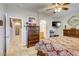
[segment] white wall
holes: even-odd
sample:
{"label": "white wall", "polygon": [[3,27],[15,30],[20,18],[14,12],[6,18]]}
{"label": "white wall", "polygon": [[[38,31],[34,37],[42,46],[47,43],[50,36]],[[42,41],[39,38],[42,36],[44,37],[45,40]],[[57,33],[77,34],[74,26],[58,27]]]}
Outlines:
{"label": "white wall", "polygon": [[47,15],[39,13],[38,12],[39,18],[38,16],[39,20],[45,20],[46,22],[46,39],[50,38],[49,37],[49,31],[52,27],[52,22],[54,19],[53,20],[52,15]]}
{"label": "white wall", "polygon": [[5,13],[5,9],[4,4],[0,4],[0,20],[2,20],[3,22],[3,26],[0,26],[0,55],[3,55],[4,43],[4,34],[5,36],[4,32],[4,19],[5,21],[4,17]]}

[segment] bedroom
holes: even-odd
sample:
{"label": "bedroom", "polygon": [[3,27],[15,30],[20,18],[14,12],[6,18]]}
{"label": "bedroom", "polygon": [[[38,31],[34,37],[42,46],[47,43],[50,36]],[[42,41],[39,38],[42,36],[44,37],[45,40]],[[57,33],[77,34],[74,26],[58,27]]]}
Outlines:
{"label": "bedroom", "polygon": [[[79,25],[78,26],[79,21],[78,17],[79,9],[79,4],[77,3],[72,3],[68,4],[65,6],[63,6],[68,8],[68,10],[65,10],[57,11],[53,9],[61,7],[62,9],[62,5],[58,3],[58,4],[56,3],[52,4],[54,3],[29,3],[29,4],[27,3],[23,4],[21,3],[17,4],[19,3],[12,4],[14,3],[8,4],[8,3],[6,4],[1,4],[1,8],[0,6],[1,10],[2,8],[1,12],[3,12],[1,16],[5,15],[6,16],[6,51],[6,55],[25,55],[25,56],[29,55],[29,56],[31,55],[36,56],[37,54],[40,55],[49,55],[47,54],[51,55],[51,54],[51,53],[49,53],[45,51],[47,49],[45,49],[43,54],[40,50],[40,52],[36,50],[35,49],[36,43],[43,40],[47,42],[46,39],[50,39],[47,41],[50,41],[52,39],[53,42],[57,40],[55,39],[59,39],[60,40],[56,42],[65,42],[60,44],[66,45],[70,52],[72,52],[72,50],[79,51],[79,47],[78,49],[76,45],[79,45],[79,44],[76,40],[78,40],[79,32],[78,33]],[[38,41],[37,39],[35,40],[29,36],[28,35],[28,30],[31,26],[31,29],[30,30],[35,31],[32,33],[36,32],[37,34],[34,36],[32,37],[38,38]],[[53,27],[53,22],[55,21],[58,23],[54,25],[60,24],[59,25],[59,27]],[[74,54],[72,55],[79,55],[79,52],[73,52]],[[51,6],[51,4],[54,6],[52,10],[50,10]],[[4,48],[1,53],[2,56],[5,50]],[[28,41],[28,37],[33,40],[31,41]],[[74,21],[74,19],[78,19],[77,21]],[[2,44],[4,44],[0,47],[3,48],[5,47],[1,47],[5,44],[1,43]],[[67,36],[68,37],[63,37],[63,35]],[[37,28],[37,31],[36,29],[32,30],[34,29],[32,28]],[[48,49],[50,49],[50,46],[48,46]],[[65,31],[69,31],[67,32],[65,34]],[[66,38],[66,40],[65,40],[62,38]],[[30,27],[28,26],[29,24],[30,26]],[[56,54],[54,52],[55,56]],[[70,20],[72,19],[73,21]],[[69,45],[66,44],[68,43]],[[1,33],[0,35],[1,37]],[[68,40],[69,38],[69,42]],[[75,42],[74,41],[75,38]],[[54,54],[52,53],[52,54],[52,55]],[[48,7],[50,8],[47,8]],[[20,21],[17,21],[18,20]],[[64,30],[65,29],[67,30]],[[20,36],[17,36],[18,35]],[[32,46],[33,45],[35,46]],[[75,47],[77,48],[74,48]],[[31,50],[32,49],[34,50]]]}

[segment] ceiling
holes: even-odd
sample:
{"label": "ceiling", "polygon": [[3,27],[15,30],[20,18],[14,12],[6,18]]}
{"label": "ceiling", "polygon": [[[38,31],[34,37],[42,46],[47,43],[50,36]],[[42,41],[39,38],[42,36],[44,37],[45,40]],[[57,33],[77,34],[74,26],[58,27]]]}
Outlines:
{"label": "ceiling", "polygon": [[[42,12],[38,11],[50,5],[50,3],[8,3],[7,6],[13,6],[21,8],[27,10],[34,11],[46,14],[54,14],[52,12],[48,11],[40,11]],[[71,13],[74,12],[79,12],[79,3],[71,3],[69,6],[69,10],[64,12],[60,12],[56,14],[60,15],[65,14],[69,14],[71,11]]]}
{"label": "ceiling", "polygon": [[8,2],[7,6],[12,6],[13,7],[14,6],[19,7],[24,9],[33,11],[37,11],[43,8],[44,8],[50,4],[44,3],[11,3],[9,4]]}

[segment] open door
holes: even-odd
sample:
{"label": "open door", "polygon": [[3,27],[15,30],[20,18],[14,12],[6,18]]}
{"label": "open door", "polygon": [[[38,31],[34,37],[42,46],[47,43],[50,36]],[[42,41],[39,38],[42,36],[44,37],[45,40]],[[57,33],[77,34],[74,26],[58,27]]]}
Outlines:
{"label": "open door", "polygon": [[15,55],[17,50],[22,48],[22,23],[21,19],[14,18],[10,18],[10,41],[9,39],[10,44],[9,42],[10,46],[9,50],[10,54],[9,52],[10,55],[13,54]]}
{"label": "open door", "polygon": [[46,37],[46,21],[44,20],[40,20],[40,40],[47,38]]}

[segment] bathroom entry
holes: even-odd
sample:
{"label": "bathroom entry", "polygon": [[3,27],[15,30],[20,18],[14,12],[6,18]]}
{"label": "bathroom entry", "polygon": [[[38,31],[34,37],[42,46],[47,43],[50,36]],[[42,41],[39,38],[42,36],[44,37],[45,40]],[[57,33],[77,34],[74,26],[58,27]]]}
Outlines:
{"label": "bathroom entry", "polygon": [[22,44],[21,41],[22,43],[22,23],[21,19],[18,19],[14,18],[12,19],[11,20],[12,24],[13,28],[12,27],[13,32],[13,36],[16,42],[15,42],[17,47],[20,48]]}
{"label": "bathroom entry", "polygon": [[40,38],[41,40],[46,38],[46,21],[44,20],[40,20]]}
{"label": "bathroom entry", "polygon": [[14,18],[10,18],[10,45],[11,43],[10,47],[12,52],[19,49],[20,48],[22,48],[22,23],[21,19]]}

